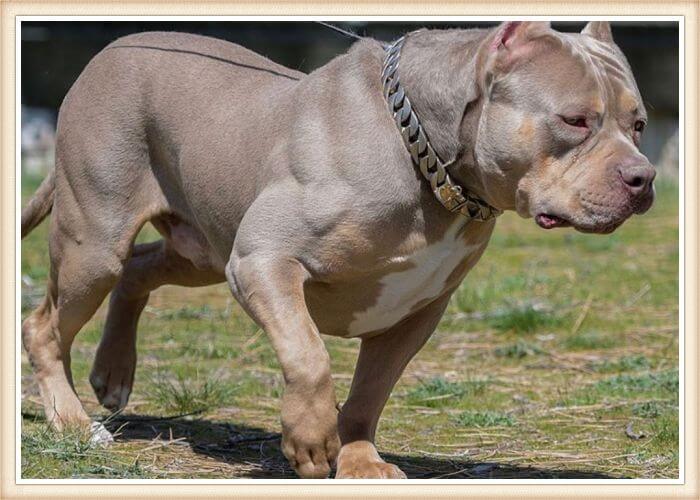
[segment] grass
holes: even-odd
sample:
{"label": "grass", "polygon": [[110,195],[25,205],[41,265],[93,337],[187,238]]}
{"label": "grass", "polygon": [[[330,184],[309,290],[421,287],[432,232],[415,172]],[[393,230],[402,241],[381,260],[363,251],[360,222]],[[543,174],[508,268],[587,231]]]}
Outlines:
{"label": "grass", "polygon": [[[454,295],[435,334],[408,367],[387,404],[378,428],[378,451],[413,477],[469,478],[474,477],[548,478],[579,477],[672,478],[678,476],[678,187],[662,182],[657,185],[657,202],[648,214],[630,220],[611,236],[585,235],[568,230],[544,231],[510,213],[501,217],[486,254]],[[153,293],[140,321],[134,390],[127,409],[106,425],[120,434],[111,448],[92,448],[75,435],[59,436],[47,430],[30,367],[22,354],[22,474],[24,478],[91,477],[192,478],[295,477],[279,452],[279,409],[284,380],[268,340],[234,302],[225,284],[197,289],[165,287]],[[48,268],[46,222],[22,242],[22,315],[26,315],[42,296]],[[104,420],[109,413],[98,405],[87,380],[106,313],[104,306],[76,339],[72,358],[76,389],[89,413]],[[339,401],[346,399],[359,346],[357,340],[325,338],[332,362]],[[23,179],[23,196],[35,190],[38,179]],[[143,241],[157,237],[150,227],[138,237]],[[629,425],[641,438],[633,439],[625,432]]]}
{"label": "grass", "polygon": [[84,433],[69,430],[59,435],[52,431],[45,425],[37,425],[32,432],[22,434],[21,448],[23,477],[62,478],[113,478],[126,479],[143,477],[146,473],[139,463],[138,457],[128,457],[118,456],[110,450],[92,445],[89,441],[89,436]]}
{"label": "grass", "polygon": [[406,397],[408,403],[415,405],[423,405],[429,407],[438,407],[448,405],[454,405],[455,401],[482,395],[485,391],[488,385],[488,381],[484,380],[473,380],[454,382],[450,382],[441,377],[437,377],[421,383],[411,388]]}
{"label": "grass", "polygon": [[667,411],[668,409],[673,407],[673,401],[666,402],[652,401],[646,401],[633,405],[632,410],[633,415],[642,418],[655,419]]}
{"label": "grass", "polygon": [[564,339],[564,345],[568,350],[575,351],[582,351],[596,349],[609,349],[620,344],[620,339],[613,337],[606,333],[594,330],[575,333],[569,336]]}
{"label": "grass", "polygon": [[677,369],[658,373],[647,373],[638,375],[621,374],[598,381],[593,385],[593,389],[598,392],[605,395],[623,395],[644,393],[677,394],[679,381]]}
{"label": "grass", "polygon": [[489,411],[484,412],[480,411],[465,411],[458,414],[455,418],[456,422],[461,426],[468,427],[494,427],[507,426],[509,427],[515,425],[515,419],[511,416],[505,413]]}
{"label": "grass", "polygon": [[490,321],[491,325],[497,330],[503,332],[526,333],[530,333],[548,328],[554,328],[564,323],[562,318],[550,312],[540,310],[530,304],[507,307],[504,311],[499,311],[495,317]]}
{"label": "grass", "polygon": [[498,357],[503,357],[520,359],[526,356],[532,356],[540,354],[544,352],[538,345],[529,343],[519,339],[517,342],[501,346],[494,349],[494,354]]}
{"label": "grass", "polygon": [[643,355],[636,355],[632,356],[625,356],[615,359],[605,359],[601,361],[596,361],[589,364],[588,367],[593,370],[600,373],[609,373],[648,370],[651,366],[651,360],[647,357]]}
{"label": "grass", "polygon": [[200,413],[218,406],[230,403],[233,392],[232,387],[218,377],[201,379],[197,374],[194,378],[187,377],[181,373],[174,375],[159,372],[148,381],[150,387],[149,398],[154,405],[167,411],[182,414]]}

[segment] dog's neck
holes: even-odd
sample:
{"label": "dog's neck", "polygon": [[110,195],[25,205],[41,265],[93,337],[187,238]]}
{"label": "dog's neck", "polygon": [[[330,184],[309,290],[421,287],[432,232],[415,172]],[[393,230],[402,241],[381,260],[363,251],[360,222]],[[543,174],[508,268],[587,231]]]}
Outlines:
{"label": "dog's neck", "polygon": [[478,30],[466,36],[464,31],[414,32],[396,41],[387,48],[382,73],[382,81],[384,94],[411,157],[440,203],[448,210],[476,220],[484,221],[500,215],[501,211],[488,204],[470,185],[479,179],[473,178],[468,184],[457,181],[458,177],[466,181],[469,177],[455,171],[447,171],[447,167],[471,163],[467,149],[469,145],[461,135],[464,120],[473,120],[474,111],[469,108],[480,94],[475,77],[478,48],[485,37],[485,32]]}

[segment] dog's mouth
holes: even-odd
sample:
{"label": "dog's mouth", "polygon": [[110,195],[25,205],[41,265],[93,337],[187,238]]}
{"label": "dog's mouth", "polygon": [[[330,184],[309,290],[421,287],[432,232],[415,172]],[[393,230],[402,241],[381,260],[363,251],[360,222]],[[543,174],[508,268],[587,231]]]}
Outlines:
{"label": "dog's mouth", "polygon": [[551,214],[541,213],[535,216],[535,220],[538,225],[544,229],[551,229],[559,227],[569,227],[573,225],[567,220],[561,217]]}
{"label": "dog's mouth", "polygon": [[598,221],[594,223],[576,223],[561,216],[545,213],[541,213],[535,216],[535,220],[538,225],[545,229],[552,229],[562,227],[571,227],[580,232],[584,233],[607,234],[611,233],[616,229],[624,222],[625,218],[617,220]]}

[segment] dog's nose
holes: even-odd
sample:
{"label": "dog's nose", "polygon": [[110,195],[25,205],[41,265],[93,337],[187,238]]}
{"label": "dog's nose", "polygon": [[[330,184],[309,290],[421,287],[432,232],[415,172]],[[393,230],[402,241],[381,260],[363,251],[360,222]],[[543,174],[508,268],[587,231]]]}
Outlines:
{"label": "dog's nose", "polygon": [[638,165],[620,166],[619,171],[620,175],[624,183],[633,195],[635,195],[643,193],[649,189],[656,175],[656,172],[652,165]]}

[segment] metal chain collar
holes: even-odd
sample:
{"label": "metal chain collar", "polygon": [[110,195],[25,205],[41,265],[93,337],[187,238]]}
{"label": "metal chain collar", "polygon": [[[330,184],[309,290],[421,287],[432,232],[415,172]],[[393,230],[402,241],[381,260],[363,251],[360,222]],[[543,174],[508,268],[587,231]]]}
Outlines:
{"label": "metal chain collar", "polygon": [[401,37],[386,48],[386,52],[382,72],[382,81],[384,94],[404,142],[415,164],[419,169],[425,179],[429,182],[435,196],[442,205],[451,212],[458,212],[467,217],[479,221],[485,221],[500,215],[502,211],[493,207],[478,197],[466,191],[452,180],[447,171],[448,164],[443,163],[432,147],[412,107],[409,99],[399,81],[398,67],[402,46],[406,37]]}

